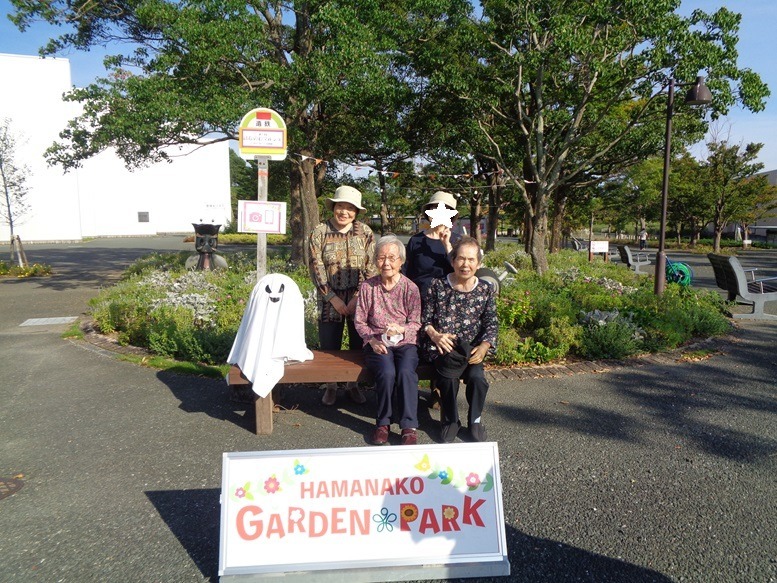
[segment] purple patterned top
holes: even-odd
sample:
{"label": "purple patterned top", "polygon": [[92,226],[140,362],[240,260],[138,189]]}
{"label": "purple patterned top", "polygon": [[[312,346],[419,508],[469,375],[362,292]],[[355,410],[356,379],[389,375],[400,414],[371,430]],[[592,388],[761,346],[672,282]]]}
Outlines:
{"label": "purple patterned top", "polygon": [[[422,322],[424,327],[431,324],[438,333],[451,333],[469,343],[473,348],[485,340],[491,345],[488,353],[493,353],[496,347],[498,327],[494,289],[481,278],[470,292],[459,292],[452,288],[448,279],[450,275],[432,281],[425,298]],[[424,360],[431,362],[439,355],[436,346],[425,333],[422,339],[420,354]]]}
{"label": "purple patterned top", "polygon": [[416,285],[405,276],[400,274],[400,278],[397,284],[389,291],[382,286],[380,274],[364,281],[359,288],[357,305],[354,320],[355,327],[365,344],[373,337],[380,338],[385,331],[388,324],[395,323],[404,326],[405,332],[403,340],[399,342],[398,346],[409,344],[417,344],[418,333],[420,329],[421,303],[420,294]]}

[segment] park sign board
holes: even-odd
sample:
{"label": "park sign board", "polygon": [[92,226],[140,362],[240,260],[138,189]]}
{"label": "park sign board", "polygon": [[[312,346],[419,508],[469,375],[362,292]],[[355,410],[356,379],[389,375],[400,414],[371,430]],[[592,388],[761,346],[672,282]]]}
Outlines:
{"label": "park sign board", "polygon": [[238,232],[247,233],[286,234],[286,208],[287,206],[285,202],[240,200],[238,203]]}
{"label": "park sign board", "polygon": [[238,146],[239,153],[242,158],[252,160],[258,158],[266,158],[276,161],[284,160],[287,155],[287,131],[285,122],[278,113],[273,110],[265,108],[256,108],[247,113],[242,119],[239,127]]}
{"label": "park sign board", "polygon": [[509,575],[497,444],[491,442],[375,448],[351,448],[227,453],[223,454],[219,575],[222,581],[251,581],[282,577],[283,581],[312,580],[387,581]]}

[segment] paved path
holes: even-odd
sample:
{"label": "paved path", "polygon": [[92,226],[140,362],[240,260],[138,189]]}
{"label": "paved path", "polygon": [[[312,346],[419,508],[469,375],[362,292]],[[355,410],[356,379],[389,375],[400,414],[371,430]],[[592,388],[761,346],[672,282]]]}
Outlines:
{"label": "paved path", "polygon": [[[342,400],[335,409],[319,407],[317,390],[287,390],[271,437],[251,434],[251,419],[230,400],[224,382],[159,372],[126,363],[86,343],[61,340],[66,325],[20,326],[26,319],[82,315],[91,296],[135,257],[153,249],[192,249],[177,238],[97,241],[53,248],[30,246],[26,252],[53,265],[58,275],[45,279],[0,281],[0,479],[21,476],[22,490],[0,500],[0,581],[190,582],[217,581],[221,452],[363,446],[372,422],[373,404],[356,406]],[[490,437],[499,443],[512,582],[777,582],[777,357],[777,324],[745,323],[713,357],[696,363],[663,358],[603,372],[493,382],[486,414]],[[422,409],[421,442],[430,444],[436,434],[436,414]]]}

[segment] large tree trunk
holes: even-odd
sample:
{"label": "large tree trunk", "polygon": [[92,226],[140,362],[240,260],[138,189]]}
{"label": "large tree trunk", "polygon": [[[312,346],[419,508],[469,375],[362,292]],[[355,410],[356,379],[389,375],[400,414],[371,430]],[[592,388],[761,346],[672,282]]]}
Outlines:
{"label": "large tree trunk", "polygon": [[563,234],[563,223],[565,215],[565,210],[568,198],[566,189],[560,188],[555,191],[554,198],[553,214],[551,221],[550,243],[549,248],[551,253],[556,253],[560,250]]}
{"label": "large tree trunk", "polygon": [[720,253],[721,246],[722,228],[717,228],[717,225],[714,232],[713,253]]}
{"label": "large tree trunk", "polygon": [[376,163],[377,172],[379,183],[381,204],[380,205],[381,235],[386,234],[386,228],[389,224],[389,219],[387,199],[386,188],[386,179],[384,174],[382,171],[383,167],[377,160]]}
{"label": "large tree trunk", "polygon": [[501,202],[500,189],[499,184],[493,184],[489,186],[489,207],[487,223],[487,231],[486,246],[485,248],[486,252],[495,250],[499,217],[499,211]]}
{"label": "large tree trunk", "polygon": [[531,219],[530,223],[532,232],[531,240],[529,246],[528,252],[531,257],[533,267],[538,275],[543,275],[548,269],[546,247],[548,220],[548,205],[547,194],[539,185],[535,185],[531,198]]}
{"label": "large tree trunk", "polygon": [[478,244],[482,244],[482,237],[480,231],[480,224],[482,217],[482,210],[480,201],[481,199],[479,195],[471,198],[470,203],[470,236],[474,237],[477,240]]}
{"label": "large tree trunk", "polygon": [[300,161],[293,161],[290,171],[290,190],[291,210],[290,219],[292,246],[291,261],[307,265],[309,261],[309,247],[308,242],[310,234],[320,220],[317,198],[316,176],[322,171],[316,171],[316,163],[314,158],[307,158]]}
{"label": "large tree trunk", "polygon": [[535,271],[540,275],[546,274],[548,267],[546,251],[547,223],[547,213],[540,215],[535,215],[532,221],[532,238],[529,253],[532,259],[532,264]]}

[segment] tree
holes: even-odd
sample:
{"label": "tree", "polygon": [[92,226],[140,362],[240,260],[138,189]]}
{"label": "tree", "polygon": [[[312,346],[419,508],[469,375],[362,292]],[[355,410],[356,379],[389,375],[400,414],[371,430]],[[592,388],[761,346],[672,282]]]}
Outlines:
{"label": "tree", "polygon": [[668,219],[678,225],[676,239],[680,242],[683,229],[689,231],[689,242],[691,247],[695,247],[704,228],[710,222],[713,207],[711,191],[707,187],[704,177],[705,173],[700,163],[687,152],[683,152],[677,159],[672,162],[670,179],[671,189],[671,196],[668,202]]}
{"label": "tree", "polygon": [[395,34],[407,9],[401,1],[384,8],[373,2],[340,3],[321,0],[193,1],[182,3],[171,0],[117,0],[109,4],[42,0],[11,0],[17,11],[10,17],[22,31],[37,18],[70,29],[41,50],[46,55],[68,49],[87,50],[94,45],[127,46],[127,52],[106,59],[108,75],[85,88],[72,91],[66,99],[83,103],[83,114],[71,121],[60,135],[61,141],[49,150],[49,161],[68,169],[111,145],[130,167],[166,159],[165,146],[184,143],[205,143],[235,139],[237,125],[245,113],[258,106],[275,108],[286,121],[289,137],[292,259],[305,260],[307,236],[320,219],[317,198],[329,164],[343,154],[337,139],[358,112],[351,105],[381,99],[390,78]]}
{"label": "tree", "polygon": [[[484,0],[475,43],[467,33],[455,58],[440,71],[426,70],[431,79],[472,104],[472,110],[484,114],[477,121],[492,145],[492,153],[525,200],[528,210],[528,248],[535,270],[542,274],[547,268],[545,248],[549,206],[555,191],[584,182],[597,181],[661,150],[666,109],[666,90],[670,77],[686,82],[705,69],[714,98],[713,112],[722,114],[737,101],[753,111],[761,110],[768,90],[756,73],[736,67],[736,42],[740,16],[724,8],[711,15],[697,10],[689,19],[675,14],[680,1],[538,0],[530,3],[510,0]],[[677,108],[677,126],[687,123],[697,131],[703,128],[703,113]]]}
{"label": "tree", "polygon": [[19,165],[15,160],[17,152],[17,139],[12,130],[10,118],[4,118],[0,124],[0,180],[2,184],[3,196],[3,203],[0,207],[0,218],[4,223],[9,225],[11,244],[13,249],[15,237],[15,227],[29,209],[29,205],[26,199],[29,190],[28,181],[31,172],[26,165]]}
{"label": "tree", "polygon": [[748,221],[757,208],[774,203],[774,190],[769,188],[766,176],[755,177],[757,173],[763,169],[763,164],[755,162],[763,144],[757,143],[747,144],[743,149],[738,145],[730,145],[724,141],[708,143],[709,154],[706,161],[703,165],[704,185],[712,198],[712,223],[714,235],[714,252],[719,252],[722,233],[728,223],[733,220]]}

